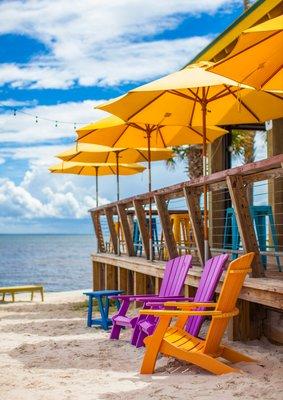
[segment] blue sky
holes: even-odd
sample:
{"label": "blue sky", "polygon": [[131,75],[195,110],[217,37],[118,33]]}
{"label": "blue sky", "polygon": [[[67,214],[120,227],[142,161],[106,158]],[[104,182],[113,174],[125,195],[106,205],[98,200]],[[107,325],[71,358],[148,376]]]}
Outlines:
{"label": "blue sky", "polygon": [[[188,62],[242,13],[242,0],[163,0],[158,2],[151,0],[91,0],[77,1],[57,0],[53,2],[41,0],[34,2],[15,0],[1,0],[0,5],[0,228],[0,233],[88,233],[93,231],[86,211],[94,205],[94,183],[92,178],[52,175],[48,173],[47,167],[56,161],[54,155],[70,146],[75,137],[74,122],[77,126],[91,122],[103,116],[103,112],[92,109],[97,103],[119,95],[133,87],[179,69]],[[182,165],[174,172],[167,172],[163,163],[156,163],[153,167],[153,188],[175,183],[186,178]],[[146,190],[146,173],[121,180],[121,190],[124,197]],[[108,177],[100,180],[100,203],[115,199],[115,178]],[[47,119],[62,121],[56,125]],[[14,107],[17,111],[16,116],[12,115]],[[22,114],[20,110],[32,115]],[[35,122],[36,114],[40,118]]]}

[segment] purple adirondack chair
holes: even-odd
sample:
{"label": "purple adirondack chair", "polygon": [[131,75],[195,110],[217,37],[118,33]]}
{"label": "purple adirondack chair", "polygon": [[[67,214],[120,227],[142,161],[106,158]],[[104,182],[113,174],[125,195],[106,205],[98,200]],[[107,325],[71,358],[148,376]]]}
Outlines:
{"label": "purple adirondack chair", "polygon": [[[206,302],[211,301],[215,292],[216,288],[224,269],[229,256],[225,254],[221,254],[210,259],[206,262],[203,271],[197,291],[194,297],[186,299],[186,300],[197,302]],[[144,338],[153,334],[156,325],[158,321],[158,318],[151,316],[145,316],[143,315],[138,318],[132,337],[131,343],[137,347],[140,347],[144,345]],[[192,335],[197,337],[204,319],[204,317],[197,316],[193,316],[187,319],[185,327],[186,331]],[[159,306],[153,299],[153,303],[145,304],[145,308],[163,308],[163,304]]]}
{"label": "purple adirondack chair", "polygon": [[131,317],[126,315],[130,305],[130,303],[137,300],[145,304],[150,301],[154,301],[163,302],[171,300],[174,301],[179,299],[186,300],[186,298],[180,294],[184,284],[185,279],[192,262],[192,255],[185,255],[169,260],[166,264],[165,271],[160,290],[158,295],[124,295],[114,296],[110,298],[119,299],[122,303],[117,313],[112,318],[113,324],[110,336],[110,339],[119,339],[120,332],[122,327],[134,328],[138,319],[138,316]]}

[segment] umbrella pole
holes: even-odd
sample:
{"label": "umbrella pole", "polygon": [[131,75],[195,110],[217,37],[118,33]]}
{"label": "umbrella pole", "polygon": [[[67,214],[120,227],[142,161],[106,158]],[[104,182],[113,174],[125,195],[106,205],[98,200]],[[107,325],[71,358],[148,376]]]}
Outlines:
{"label": "umbrella pole", "polygon": [[[207,196],[208,194],[207,190],[207,186],[205,183],[204,186],[203,190],[204,196],[204,257],[205,261],[207,261],[209,257],[209,251],[208,230],[208,200]],[[203,136],[203,175],[206,176],[207,174],[207,149],[206,124],[206,120],[207,104],[205,100],[202,104],[202,108]],[[205,88],[204,87],[203,90],[203,94],[205,90]]]}
{"label": "umbrella pole", "polygon": [[[116,175],[117,193],[117,203],[120,199],[120,192],[119,173],[119,151],[117,151],[115,152],[116,158]],[[117,216],[117,254],[120,255],[120,226],[119,213]]]}
{"label": "umbrella pole", "polygon": [[[147,134],[148,154],[148,189],[150,193],[152,189],[151,172],[151,131],[148,127],[147,130]],[[149,251],[150,261],[154,260],[153,259],[153,249],[152,230],[152,206],[151,197],[149,197]]]}
{"label": "umbrella pole", "polygon": [[96,189],[96,207],[98,207],[98,168],[96,165],[95,169],[95,173]]}

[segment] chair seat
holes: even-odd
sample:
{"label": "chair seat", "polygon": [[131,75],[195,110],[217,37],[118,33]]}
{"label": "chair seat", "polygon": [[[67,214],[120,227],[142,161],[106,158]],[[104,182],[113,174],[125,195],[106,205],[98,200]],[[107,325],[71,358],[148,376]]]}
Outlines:
{"label": "chair seat", "polygon": [[151,322],[146,320],[139,322],[140,329],[148,335],[151,335],[154,331],[156,325],[156,321],[155,320]]}
{"label": "chair seat", "polygon": [[132,327],[132,322],[131,324],[132,318],[125,316],[115,316],[111,319],[118,325],[130,327]]}

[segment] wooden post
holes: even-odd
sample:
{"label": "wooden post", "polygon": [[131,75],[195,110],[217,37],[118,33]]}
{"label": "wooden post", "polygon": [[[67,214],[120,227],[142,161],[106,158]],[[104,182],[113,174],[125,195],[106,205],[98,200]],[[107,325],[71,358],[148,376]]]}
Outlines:
{"label": "wooden post", "polygon": [[107,208],[105,208],[105,214],[106,216],[109,229],[111,240],[115,254],[118,254],[118,248],[117,243],[118,245],[118,239],[117,234],[113,220],[113,212],[111,209]]}
{"label": "wooden post", "polygon": [[129,224],[126,211],[124,207],[120,204],[117,204],[117,209],[120,221],[124,236],[126,244],[127,252],[128,256],[134,256],[134,248],[133,241]]}
{"label": "wooden post", "polygon": [[149,259],[150,255],[149,246],[149,238],[148,231],[146,223],[146,214],[142,204],[141,201],[135,200],[133,200],[133,203],[138,224],[145,253],[147,259]]}
{"label": "wooden post", "polygon": [[105,277],[105,289],[116,290],[118,286],[117,277],[117,270],[116,266],[105,264],[105,271],[104,269]]}
{"label": "wooden post", "polygon": [[91,212],[91,215],[93,223],[97,241],[97,251],[100,252],[104,253],[105,251],[105,245],[103,236],[103,232],[101,227],[100,218],[100,214],[97,212]]}
{"label": "wooden post", "polygon": [[124,268],[118,267],[118,290],[122,290],[126,293],[128,293],[128,270]]}
{"label": "wooden post", "polygon": [[247,197],[247,192],[241,175],[237,175],[233,176],[227,176],[226,180],[228,188],[234,209],[238,227],[243,246],[245,252],[255,252],[255,255],[252,266],[252,276],[257,277],[264,276],[263,267],[261,261],[259,250],[252,220],[250,214],[249,209],[249,205]]}
{"label": "wooden post", "polygon": [[200,207],[199,202],[199,197],[197,193],[193,189],[189,187],[184,187],[184,194],[186,201],[187,206],[189,211],[192,228],[198,252],[198,255],[201,263],[203,266],[205,262],[204,249],[204,242],[203,225]]}
{"label": "wooden post", "polygon": [[104,289],[103,285],[104,277],[104,269],[102,264],[98,262],[93,261],[93,289],[94,291],[98,291]]}
{"label": "wooden post", "polygon": [[[273,178],[268,181],[268,192],[269,202],[272,206],[273,213],[276,227],[279,251],[283,251],[283,226],[282,222],[283,208],[283,180],[282,176],[277,178]],[[274,156],[279,154],[283,154],[283,142],[282,138],[283,126],[283,117],[272,121],[272,130],[267,132],[268,146],[268,157]]]}
{"label": "wooden post", "polygon": [[169,254],[170,259],[174,258],[178,256],[178,253],[176,244],[172,230],[172,226],[164,197],[161,195],[155,195],[154,197],[163,232],[164,236],[165,243]]}

